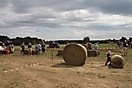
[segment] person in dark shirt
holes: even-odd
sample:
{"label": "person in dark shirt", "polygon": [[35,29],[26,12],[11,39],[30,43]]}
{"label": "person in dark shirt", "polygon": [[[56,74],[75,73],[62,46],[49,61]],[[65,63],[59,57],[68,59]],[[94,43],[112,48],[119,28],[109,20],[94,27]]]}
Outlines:
{"label": "person in dark shirt", "polygon": [[108,51],[107,56],[107,60],[105,64],[107,66],[108,63],[110,62],[109,66],[110,64],[111,66],[111,51]]}
{"label": "person in dark shirt", "polygon": [[45,53],[46,47],[45,43],[43,41],[41,46],[42,48],[42,53]]}
{"label": "person in dark shirt", "polygon": [[21,47],[20,53],[24,54],[25,46],[24,42],[23,42],[20,47]]}

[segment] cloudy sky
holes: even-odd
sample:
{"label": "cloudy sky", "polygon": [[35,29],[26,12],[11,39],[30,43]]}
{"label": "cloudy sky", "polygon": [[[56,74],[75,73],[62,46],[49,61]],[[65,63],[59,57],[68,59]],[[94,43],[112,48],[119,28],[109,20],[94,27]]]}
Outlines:
{"label": "cloudy sky", "polygon": [[98,39],[107,39],[111,38],[114,39],[118,39],[124,36],[128,38],[128,37],[132,36],[132,0],[0,0],[0,35],[4,35],[8,36],[12,38],[19,37],[25,37],[27,36],[36,37],[47,40],[69,39],[83,39],[84,37],[89,36],[91,40]]}

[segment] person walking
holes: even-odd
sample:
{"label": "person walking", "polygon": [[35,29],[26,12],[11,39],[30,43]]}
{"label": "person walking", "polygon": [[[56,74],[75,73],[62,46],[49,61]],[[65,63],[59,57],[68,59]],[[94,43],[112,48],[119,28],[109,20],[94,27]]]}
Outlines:
{"label": "person walking", "polygon": [[[105,64],[106,67],[108,63],[109,63],[109,65],[111,65],[111,51],[108,51],[108,53],[107,53],[107,60]],[[110,62],[110,63],[109,63]]]}

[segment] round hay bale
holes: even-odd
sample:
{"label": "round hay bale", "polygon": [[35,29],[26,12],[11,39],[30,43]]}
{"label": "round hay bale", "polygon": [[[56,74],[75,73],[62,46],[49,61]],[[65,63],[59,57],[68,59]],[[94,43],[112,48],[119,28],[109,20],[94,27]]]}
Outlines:
{"label": "round hay bale", "polygon": [[85,47],[83,45],[79,44],[76,44],[72,43],[74,44],[69,44],[64,47],[63,54],[63,58],[66,64],[71,65],[80,66],[86,63],[85,62],[85,61],[87,57],[87,51]]}
{"label": "round hay bale", "polygon": [[63,52],[63,50],[58,50],[58,52],[57,56],[62,56]]}
{"label": "round hay bale", "polygon": [[[28,54],[29,50],[27,48],[25,51],[24,49],[24,54]],[[32,54],[37,54],[36,50],[33,49],[32,52]]]}
{"label": "round hay bale", "polygon": [[32,54],[37,54],[36,50],[33,49],[32,52]]}
{"label": "round hay bale", "polygon": [[114,55],[113,57],[112,55],[111,61],[111,65],[114,67],[119,68],[123,68],[124,64],[125,64],[125,60],[122,56],[118,55]]}
{"label": "round hay bale", "polygon": [[98,55],[98,51],[96,50],[88,50],[87,52],[89,57],[96,57]]}
{"label": "round hay bale", "polygon": [[24,49],[24,54],[28,54],[28,49],[26,49],[25,51]]}

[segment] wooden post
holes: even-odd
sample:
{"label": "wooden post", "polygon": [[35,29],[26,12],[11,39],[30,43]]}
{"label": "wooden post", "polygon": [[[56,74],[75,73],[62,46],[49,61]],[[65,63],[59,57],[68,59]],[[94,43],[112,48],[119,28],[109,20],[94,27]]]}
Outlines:
{"label": "wooden post", "polygon": [[53,59],[53,48],[51,48],[52,52],[52,61]]}

